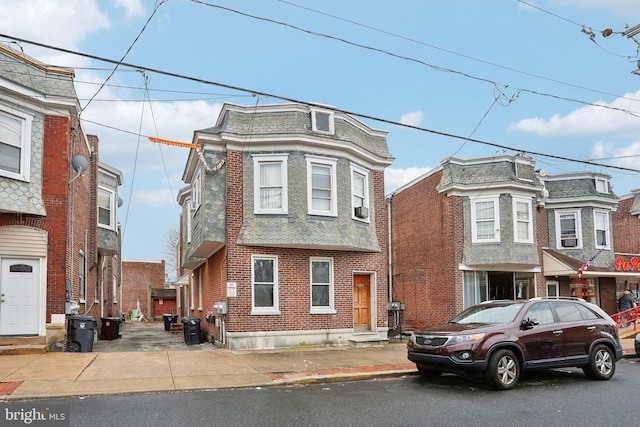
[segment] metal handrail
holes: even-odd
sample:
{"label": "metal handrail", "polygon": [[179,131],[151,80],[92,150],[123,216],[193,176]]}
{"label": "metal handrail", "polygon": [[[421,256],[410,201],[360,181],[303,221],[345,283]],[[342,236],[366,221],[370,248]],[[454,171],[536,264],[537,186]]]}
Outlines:
{"label": "metal handrail", "polygon": [[637,322],[640,317],[640,306],[636,306],[636,307],[620,312],[615,313],[610,316],[616,323],[619,326],[623,326],[629,323],[633,323],[634,332],[637,328]]}

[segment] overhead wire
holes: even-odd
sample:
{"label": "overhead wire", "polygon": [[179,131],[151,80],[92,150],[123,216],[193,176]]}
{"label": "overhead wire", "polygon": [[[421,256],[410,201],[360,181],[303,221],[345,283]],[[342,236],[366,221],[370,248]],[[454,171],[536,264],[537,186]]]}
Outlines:
{"label": "overhead wire", "polygon": [[[228,89],[267,97],[308,106],[323,107],[323,105],[317,103],[305,101],[282,95],[273,94],[266,92],[223,83],[177,73],[114,60],[90,54],[78,52],[63,48],[57,47],[4,34],[0,34],[0,37],[3,37],[62,52],[110,63],[118,63],[122,66],[143,70],[163,75],[208,85],[212,85]],[[600,164],[583,160],[554,155],[516,148],[490,142],[470,138],[466,138],[471,142],[495,147],[511,151],[526,153],[567,161],[594,165],[609,168],[623,170],[640,173],[640,169],[627,168],[613,165]],[[378,117],[363,113],[358,113],[343,109],[336,109],[336,111],[353,116],[388,124],[412,129],[446,137],[458,139],[466,139],[465,137],[445,132]]]}
{"label": "overhead wire", "polygon": [[[144,87],[145,98],[148,103],[155,132],[155,136],[159,137],[158,129],[154,113],[150,95],[148,90],[149,76],[143,73],[144,77],[143,79]],[[171,196],[175,201],[174,193],[169,176],[167,169],[165,160],[162,148],[162,144],[157,144],[159,151],[165,175]],[[172,203],[177,214],[179,214],[176,203]]]}
{"label": "overhead wire", "polygon": [[118,63],[115,64],[115,66],[109,75],[104,81],[100,87],[89,100],[81,110],[77,116],[81,116],[82,112],[88,107],[96,96],[100,93],[104,86],[110,79],[114,74],[118,68],[120,64],[128,55],[143,33],[161,5],[167,2],[169,0],[158,0],[152,12],[143,26],[136,37],[130,45]]}

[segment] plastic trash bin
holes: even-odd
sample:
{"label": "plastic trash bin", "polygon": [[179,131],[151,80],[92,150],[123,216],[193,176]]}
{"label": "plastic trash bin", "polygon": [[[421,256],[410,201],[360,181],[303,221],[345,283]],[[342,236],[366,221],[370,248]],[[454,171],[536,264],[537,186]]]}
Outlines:
{"label": "plastic trash bin", "polygon": [[200,338],[200,319],[197,317],[183,317],[182,319],[184,335],[185,343],[188,345],[201,343]]}
{"label": "plastic trash bin", "polygon": [[101,318],[101,331],[100,338],[106,340],[113,340],[118,338],[119,332],[119,318],[111,317],[106,318]]}
{"label": "plastic trash bin", "polygon": [[71,322],[71,339],[73,351],[84,352],[92,352],[94,339],[94,333],[97,322],[95,317],[89,316],[72,316],[69,321]]}
{"label": "plastic trash bin", "polygon": [[163,314],[164,328],[165,331],[170,331],[171,329],[171,324],[173,323],[177,323],[178,315],[176,314]]}

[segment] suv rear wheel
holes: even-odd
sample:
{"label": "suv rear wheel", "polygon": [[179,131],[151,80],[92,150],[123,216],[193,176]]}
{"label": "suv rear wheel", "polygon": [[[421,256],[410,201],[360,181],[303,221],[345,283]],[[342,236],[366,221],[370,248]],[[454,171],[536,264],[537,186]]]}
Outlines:
{"label": "suv rear wheel", "polygon": [[609,347],[603,344],[598,344],[593,350],[590,356],[589,364],[583,367],[583,371],[588,377],[599,380],[607,380],[611,378],[615,371],[615,359],[613,353]]}
{"label": "suv rear wheel", "polygon": [[491,357],[485,375],[485,380],[499,390],[508,390],[514,388],[518,381],[520,374],[520,365],[518,359],[511,350],[503,349],[495,352]]}

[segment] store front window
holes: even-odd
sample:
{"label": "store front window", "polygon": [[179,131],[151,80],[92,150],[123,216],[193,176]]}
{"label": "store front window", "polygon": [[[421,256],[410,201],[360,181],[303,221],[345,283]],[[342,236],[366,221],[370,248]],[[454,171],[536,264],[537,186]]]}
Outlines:
{"label": "store front window", "polygon": [[534,273],[510,272],[464,271],[464,307],[467,308],[471,306],[487,300],[498,300],[505,299],[509,300],[518,299],[528,299],[535,296],[535,282]]}

